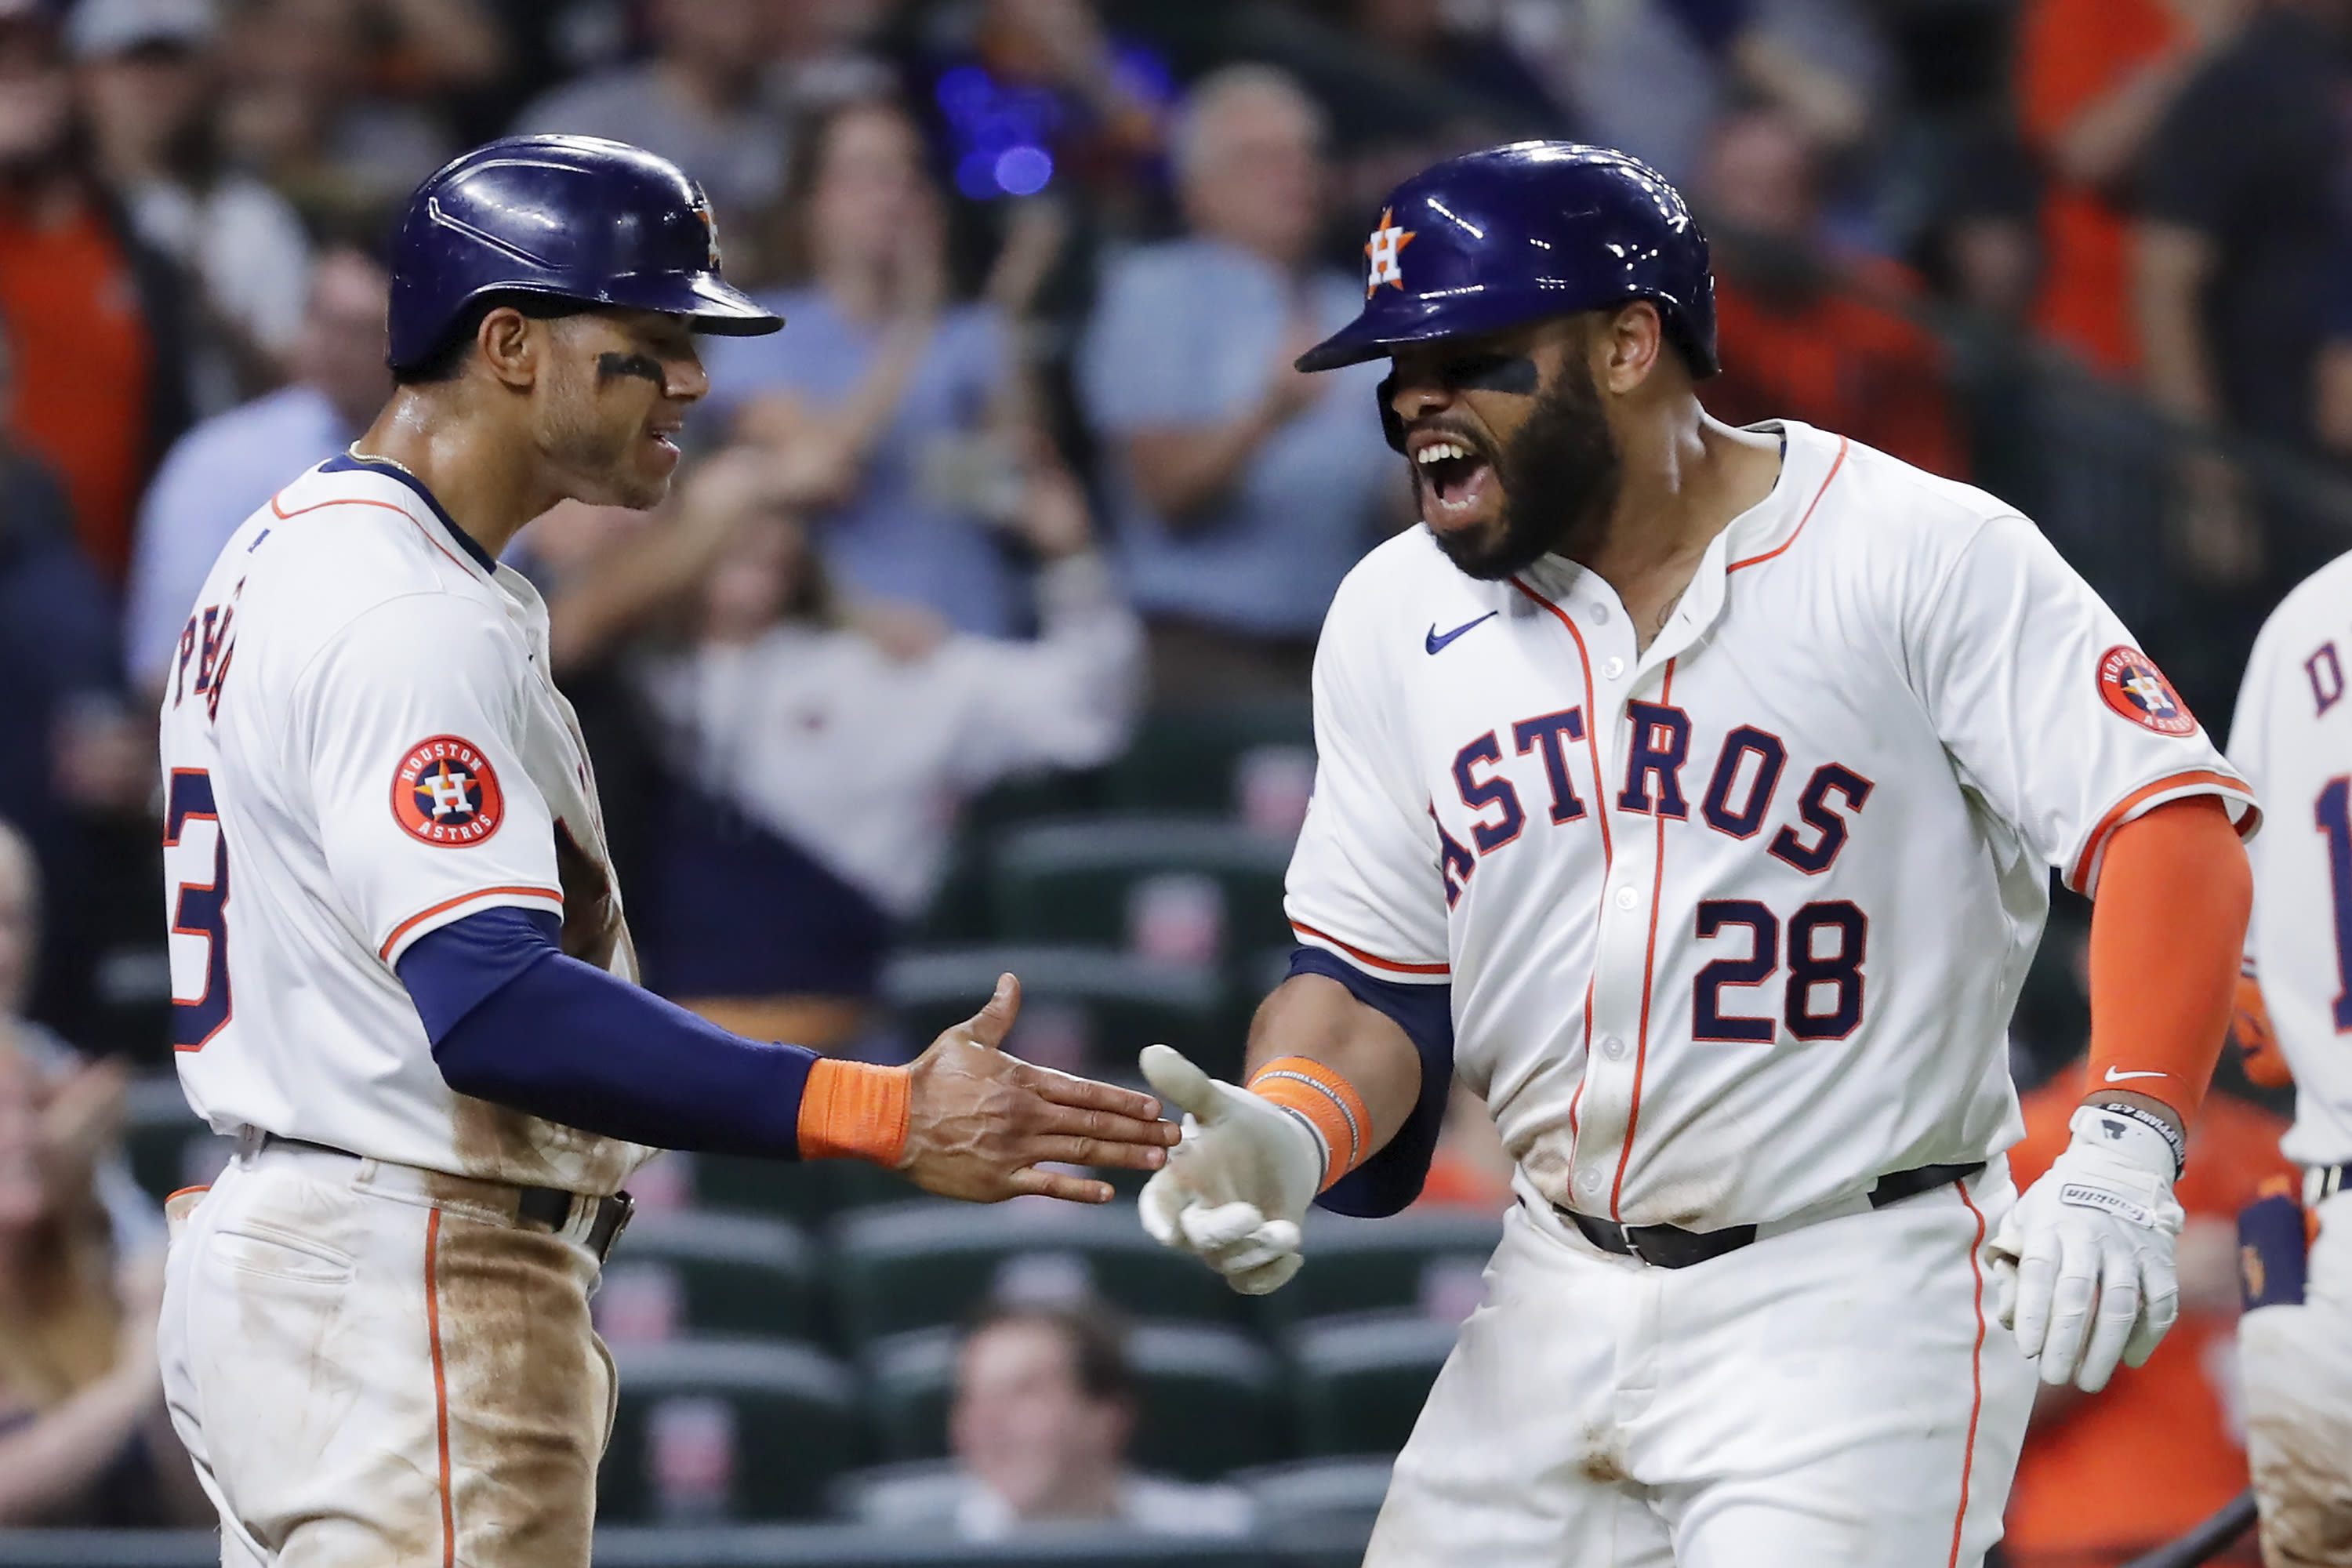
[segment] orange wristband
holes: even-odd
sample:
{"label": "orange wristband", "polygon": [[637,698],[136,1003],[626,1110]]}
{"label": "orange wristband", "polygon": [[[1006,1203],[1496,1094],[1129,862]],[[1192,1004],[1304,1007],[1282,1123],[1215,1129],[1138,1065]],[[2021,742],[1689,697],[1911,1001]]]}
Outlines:
{"label": "orange wristband", "polygon": [[1370,1153],[1370,1116],[1363,1100],[1350,1083],[1326,1065],[1302,1057],[1284,1057],[1265,1063],[1249,1080],[1247,1088],[1271,1102],[1303,1118],[1318,1133],[1326,1150],[1325,1177],[1318,1190],[1325,1190],[1360,1164]]}
{"label": "orange wristband", "polygon": [[805,1083],[797,1126],[802,1159],[859,1158],[892,1169],[903,1152],[908,1129],[911,1078],[908,1069],[824,1058],[813,1065]]}

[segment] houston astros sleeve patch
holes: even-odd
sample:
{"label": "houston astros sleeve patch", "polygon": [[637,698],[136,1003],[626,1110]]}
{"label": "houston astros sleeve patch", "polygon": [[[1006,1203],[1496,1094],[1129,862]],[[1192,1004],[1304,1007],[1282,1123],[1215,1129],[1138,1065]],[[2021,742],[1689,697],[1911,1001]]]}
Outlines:
{"label": "houston astros sleeve patch", "polygon": [[487,841],[504,821],[503,795],[494,769],[480,749],[458,736],[440,735],[418,742],[404,752],[393,783],[391,803],[394,817],[409,835],[422,842],[442,847],[467,847]]}
{"label": "houston astros sleeve patch", "polygon": [[2152,731],[2168,736],[2189,736],[2198,729],[2197,721],[2156,664],[2138,649],[2120,644],[2103,654],[2096,668],[2101,698],[2112,711]]}

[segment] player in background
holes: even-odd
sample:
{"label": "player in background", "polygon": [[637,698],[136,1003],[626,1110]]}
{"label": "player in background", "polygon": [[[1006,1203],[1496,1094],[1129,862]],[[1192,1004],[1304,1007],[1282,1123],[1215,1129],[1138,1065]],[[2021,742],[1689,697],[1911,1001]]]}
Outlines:
{"label": "player in background", "polygon": [[906,1068],[869,1067],[732,1036],[639,989],[587,757],[568,705],[549,679],[547,611],[527,581],[495,559],[522,525],[563,499],[643,509],[662,500],[679,455],[671,439],[707,384],[693,334],[772,332],[782,324],[724,282],[708,204],[675,166],[616,142],[539,136],[491,142],[441,169],[413,197],[394,240],[389,341],[395,395],[351,451],[298,477],[231,537],[182,637],[162,709],[177,1062],[191,1104],[239,1148],[208,1194],[177,1195],[160,1339],[169,1407],[221,1517],[224,1563],[584,1563],[614,1382],[587,1310],[599,1266],[628,1214],[622,1182],[659,1146],[883,1163],[934,1193],[987,1201],[1025,1192],[1105,1202],[1108,1184],[1037,1168],[1047,1161],[1153,1168],[1173,1134],[1149,1097],[1035,1069],[996,1050],[1018,1007],[1014,979]]}
{"label": "player in background", "polygon": [[[1392,1213],[1418,1189],[1454,1075],[1483,1096],[1517,1166],[1516,1205],[1472,1315],[1396,1467],[1368,1563],[1690,1565],[1976,1564],[1997,1537],[2035,1379],[2098,1389],[2119,1361],[2144,1361],[2174,1317],[2172,1181],[2228,1020],[2247,902],[2252,799],[2114,616],[2023,518],[1990,497],[1792,421],[1733,429],[1704,414],[1694,384],[1717,367],[1707,249],[1676,192],[1622,153],[1531,142],[1442,163],[1399,187],[1370,234],[1363,313],[1298,363],[1305,371],[1388,356],[1380,413],[1412,470],[1425,525],[1373,551],[1339,590],[1317,655],[1318,789],[1288,875],[1287,909],[1301,946],[1252,1027],[1247,1089],[1214,1082],[1164,1047],[1146,1052],[1153,1086],[1190,1113],[1186,1140],[1143,1194],[1146,1226],[1256,1293],[1300,1268],[1305,1208]],[[2046,912],[2049,868],[2093,894],[2091,1090],[2049,1175],[2018,1198],[2002,1155],[2021,1130],[2004,1032]]]}
{"label": "player in background", "polygon": [[2229,756],[2273,809],[2273,826],[2252,850],[2256,892],[2239,1032],[2255,1075],[2279,1056],[2296,1086],[2294,1121],[2280,1147],[2303,1171],[2303,1200],[2316,1234],[2311,1240],[2302,1303],[2258,1307],[2241,1321],[2239,1341],[2245,1391],[2248,1448],[2266,1561],[2277,1568],[2352,1563],[2352,1195],[2346,1177],[2352,1169],[2352,701],[2346,701],[2352,662],[2352,554],[2323,567],[2286,596],[2266,622],[2250,655],[2234,715]]}

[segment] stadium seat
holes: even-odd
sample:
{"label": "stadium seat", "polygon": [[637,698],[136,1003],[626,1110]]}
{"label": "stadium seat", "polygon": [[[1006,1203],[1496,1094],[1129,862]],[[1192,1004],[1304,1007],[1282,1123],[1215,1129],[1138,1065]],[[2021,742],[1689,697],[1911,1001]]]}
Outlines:
{"label": "stadium seat", "polygon": [[231,1142],[215,1134],[190,1110],[175,1074],[144,1076],[132,1083],[126,1093],[122,1143],[131,1173],[142,1188],[159,1201],[177,1189],[211,1183],[231,1153]]}
{"label": "stadium seat", "polygon": [[1279,703],[1189,712],[1159,712],[1147,717],[1128,751],[1109,770],[1108,791],[1113,808],[1132,812],[1198,812],[1226,816],[1243,816],[1255,774],[1276,752],[1304,753],[1311,767],[1313,739],[1311,710],[1306,703]]}
{"label": "stadium seat", "polygon": [[1302,1323],[1290,1334],[1300,1447],[1308,1456],[1393,1454],[1407,1439],[1429,1391],[1456,1337],[1457,1325],[1412,1313],[1363,1313]]}
{"label": "stadium seat", "polygon": [[1502,1215],[1440,1208],[1414,1210],[1380,1220],[1362,1220],[1311,1208],[1305,1226],[1304,1265],[1290,1283],[1260,1301],[1269,1325],[1277,1326],[1339,1314],[1381,1310],[1407,1310],[1452,1322],[1465,1316],[1482,1296],[1484,1268],[1502,1237]]}
{"label": "stadium seat", "polygon": [[985,1208],[936,1200],[849,1212],[836,1221],[833,1237],[835,1320],[851,1342],[864,1342],[908,1331],[958,1323],[991,1297],[1066,1300],[1097,1296],[1135,1317],[1232,1323],[1242,1318],[1244,1301],[1192,1257],[1161,1247],[1146,1236],[1130,1204],[1087,1207],[1046,1199],[1018,1199]]}
{"label": "stadium seat", "polygon": [[1387,1454],[1314,1458],[1255,1468],[1228,1476],[1225,1479],[1249,1492],[1256,1503],[1260,1518],[1292,1522],[1332,1519],[1358,1521],[1368,1528],[1384,1500],[1394,1462]]}
{"label": "stadium seat", "polygon": [[784,1220],[752,1215],[687,1211],[641,1213],[632,1222],[607,1265],[596,1304],[599,1327],[609,1339],[669,1338],[680,1332],[811,1340],[821,1334],[823,1305],[814,1247],[801,1230]]}
{"label": "stadium seat", "polygon": [[814,1229],[842,1210],[876,1204],[906,1202],[920,1193],[901,1175],[863,1161],[832,1160],[804,1163],[746,1156],[672,1152],[662,1157],[664,1163],[681,1162],[686,1167],[685,1195],[696,1206],[724,1211],[777,1215]]}
{"label": "stadium seat", "polygon": [[1009,970],[1023,980],[1023,1007],[1006,1047],[1031,1059],[1063,1068],[1133,1079],[1137,1055],[1145,1045],[1162,1041],[1184,1051],[1213,1071],[1230,1071],[1239,1065],[1243,1043],[1220,975],[1209,969],[1158,963],[1097,947],[1042,946],[970,948],[906,953],[892,961],[883,974],[883,991],[909,1041],[925,1041],[972,1015],[992,993],[998,974]]}
{"label": "stadium seat", "polygon": [[1290,840],[1228,821],[1196,817],[1138,817],[1041,823],[1014,830],[998,841],[992,877],[996,928],[1010,942],[1082,942],[1118,947],[1164,959],[1205,963],[1290,942],[1290,931],[1283,911],[1283,883],[1292,847]]}
{"label": "stadium seat", "polygon": [[599,1473],[599,1517],[613,1523],[694,1523],[798,1518],[817,1515],[834,1476],[864,1461],[867,1446],[854,1376],[844,1364],[806,1345],[712,1339],[613,1346],[621,1391],[614,1432]]}
{"label": "stadium seat", "polygon": [[[1280,1416],[1276,1362],[1261,1345],[1240,1331],[1201,1324],[1156,1322],[1139,1325],[1128,1334],[1127,1353],[1139,1391],[1139,1411],[1129,1458],[1137,1467],[1195,1479],[1213,1479],[1238,1468],[1268,1462],[1286,1449],[1287,1430]],[[872,1407],[882,1448],[894,1460],[934,1458],[947,1451],[947,1421],[961,1330],[943,1326],[894,1336],[870,1346],[866,1358]]]}

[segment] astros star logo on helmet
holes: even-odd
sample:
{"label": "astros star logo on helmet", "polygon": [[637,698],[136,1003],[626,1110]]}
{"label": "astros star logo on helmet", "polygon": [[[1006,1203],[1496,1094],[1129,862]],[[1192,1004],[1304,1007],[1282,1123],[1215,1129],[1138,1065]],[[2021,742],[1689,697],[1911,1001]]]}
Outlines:
{"label": "astros star logo on helmet", "polygon": [[1405,230],[1393,222],[1392,208],[1384,208],[1378,224],[1363,247],[1370,262],[1365,293],[1369,299],[1382,282],[1402,290],[1403,287],[1399,254],[1415,237],[1415,231]]}

